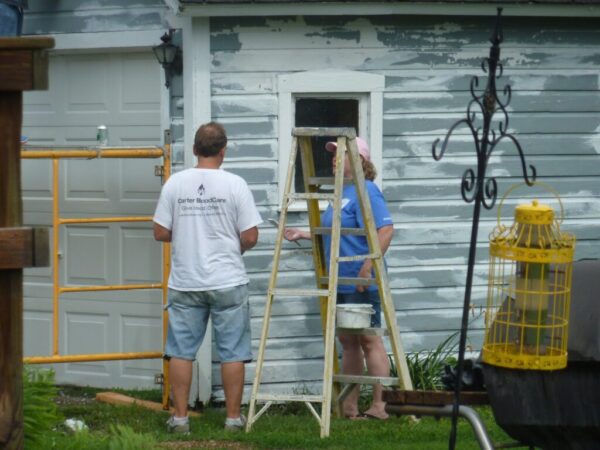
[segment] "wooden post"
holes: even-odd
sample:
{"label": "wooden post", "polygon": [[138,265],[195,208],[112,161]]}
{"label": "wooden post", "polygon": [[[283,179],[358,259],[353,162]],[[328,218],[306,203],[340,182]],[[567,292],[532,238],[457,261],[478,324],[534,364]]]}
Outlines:
{"label": "wooden post", "polygon": [[[8,232],[24,235],[14,229],[22,226],[22,207],[20,177],[20,141],[22,118],[22,90],[47,89],[48,62],[46,49],[54,47],[53,38],[0,38],[0,234],[4,228],[13,228]],[[0,448],[10,450],[23,448],[23,396],[22,387],[23,365],[23,323],[22,268],[6,263],[5,268],[0,268]],[[15,252],[14,246],[4,245],[0,249],[0,259],[9,260],[8,256],[3,258],[2,252],[11,253]],[[29,250],[20,248],[23,253],[34,252],[30,245]],[[22,239],[23,245],[27,245],[28,239]]]}

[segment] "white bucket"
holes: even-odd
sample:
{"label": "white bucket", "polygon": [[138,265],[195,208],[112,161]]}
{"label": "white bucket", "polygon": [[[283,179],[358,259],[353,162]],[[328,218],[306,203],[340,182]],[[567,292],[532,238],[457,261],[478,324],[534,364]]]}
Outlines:
{"label": "white bucket", "polygon": [[371,315],[375,313],[375,311],[371,305],[358,303],[350,303],[348,304],[340,304],[336,306],[336,311],[337,327],[342,328],[368,328],[371,324]]}

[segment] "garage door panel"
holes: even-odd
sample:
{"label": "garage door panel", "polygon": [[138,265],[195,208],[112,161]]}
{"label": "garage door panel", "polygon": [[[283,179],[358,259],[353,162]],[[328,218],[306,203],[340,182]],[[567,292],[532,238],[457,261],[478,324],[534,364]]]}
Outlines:
{"label": "garage door panel", "polygon": [[34,306],[26,309],[23,316],[24,328],[29,331],[24,334],[24,355],[29,356],[48,355],[52,353],[52,318],[51,305],[48,305],[48,310],[41,310]]}
{"label": "garage door panel", "polygon": [[64,133],[60,128],[49,126],[47,121],[41,120],[39,124],[32,123],[24,121],[24,124],[22,128],[22,134],[28,137],[28,144],[37,146],[44,145],[64,145],[65,143],[63,139]]}
{"label": "garage door panel", "polygon": [[128,145],[151,146],[159,145],[162,139],[162,131],[158,123],[155,125],[138,125],[125,127],[121,126],[116,126],[109,129],[109,138],[110,145]]}
{"label": "garage door panel", "polygon": [[161,246],[157,244],[153,237],[151,229],[149,225],[146,229],[136,228],[121,227],[120,231],[123,269],[121,282],[125,284],[152,283],[161,279],[162,267]]}
{"label": "garage door panel", "polygon": [[149,59],[144,55],[131,55],[130,64],[120,64],[120,74],[121,78],[119,81],[122,91],[120,96],[118,113],[136,115],[140,113],[149,112],[153,113],[161,107],[157,96],[150,96],[146,94],[155,90],[157,86],[160,86],[160,70],[155,60]]}
{"label": "garage door panel", "polygon": [[109,103],[109,98],[111,91],[116,86],[111,83],[111,73],[114,69],[114,65],[110,63],[108,54],[104,56],[98,55],[72,55],[65,59],[66,63],[66,73],[68,80],[66,84],[66,113],[78,112],[82,112],[87,115],[102,113],[106,114],[110,112]]}
{"label": "garage door panel", "polygon": [[53,99],[53,93],[48,90],[40,90],[36,91],[32,91],[23,97],[24,116],[28,122],[37,118],[37,117],[45,119],[59,112],[55,109],[56,105]]}
{"label": "garage door panel", "polygon": [[[162,322],[160,317],[155,317],[128,315],[121,315],[121,334],[120,351],[127,352],[154,351],[160,351],[162,348]],[[162,364],[160,359],[152,360],[126,360],[119,363],[120,375],[129,378],[149,378],[162,371]]]}
{"label": "garage door panel", "polygon": [[94,212],[96,202],[110,202],[110,184],[108,172],[114,168],[114,161],[102,160],[71,160],[65,161],[64,170],[62,174],[65,180],[66,194],[66,203],[76,200],[84,200],[78,205],[78,209],[84,212]]}
{"label": "garage door panel", "polygon": [[[163,141],[160,123],[160,68],[151,51],[122,54],[53,54],[50,59],[49,91],[25,93],[23,133],[32,145],[96,148],[97,127],[102,124],[108,126],[109,146],[157,146]],[[162,342],[162,296],[160,290],[135,290],[131,291],[83,292],[64,294],[60,296],[60,354],[111,353],[125,351],[161,350]],[[153,240],[150,223],[111,223],[61,226],[59,271],[60,285],[160,283],[162,246]],[[154,176],[154,166],[162,163],[162,159],[61,160],[59,189],[60,215],[66,217],[152,216],[161,187],[161,179]],[[73,363],[54,365],[58,382],[127,387],[153,386],[153,375],[161,369],[160,360]],[[25,337],[28,353],[51,354],[51,315],[52,299],[51,268],[36,268],[25,271]],[[48,160],[23,160],[24,220],[29,225],[52,225],[52,163]]]}
{"label": "garage door panel", "polygon": [[114,266],[115,261],[109,262],[109,250],[110,238],[109,227],[88,227],[84,228],[74,227],[67,227],[64,258],[65,264],[65,272],[66,283],[71,285],[92,284],[100,284],[105,285],[111,283],[116,284],[116,281],[109,271],[109,267]]}
{"label": "garage door panel", "polygon": [[22,192],[23,200],[41,200],[47,202],[52,200],[52,169],[50,160],[42,160],[24,159],[21,164],[22,184]]}
{"label": "garage door panel", "polygon": [[[63,316],[64,318],[63,353],[68,354],[86,354],[109,353],[110,335],[115,332],[109,328],[109,315],[101,313],[88,313],[66,312]],[[108,374],[109,371],[107,361],[92,361],[83,363],[71,364],[67,364],[65,368],[66,372],[92,374],[96,375],[101,374]]]}
{"label": "garage door panel", "polygon": [[48,90],[30,91],[23,94],[23,113],[24,123],[40,125],[52,125],[56,124],[56,118],[65,113],[65,83],[66,73],[63,57],[56,55],[50,55],[49,59],[48,74]]}
{"label": "garage door panel", "polygon": [[153,212],[161,186],[161,178],[154,175],[154,167],[163,163],[161,159],[126,159],[119,161],[121,176],[121,181],[119,195],[119,200],[127,200],[140,201],[147,207],[149,212]]}

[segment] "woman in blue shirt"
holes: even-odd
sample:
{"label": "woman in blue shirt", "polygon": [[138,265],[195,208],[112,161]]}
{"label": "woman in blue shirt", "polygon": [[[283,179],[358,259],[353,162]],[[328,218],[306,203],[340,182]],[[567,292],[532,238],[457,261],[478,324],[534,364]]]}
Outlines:
{"label": "woman in blue shirt", "polygon": [[[389,362],[381,336],[339,335],[342,348],[342,370],[344,374],[363,375],[365,361],[370,376],[389,376]],[[370,152],[367,144],[362,138],[356,138],[365,177],[365,185],[371,204],[373,216],[382,253],[387,251],[393,236],[393,223],[382,193],[374,182],[376,171],[370,159]],[[371,327],[381,327],[381,304],[377,286],[338,285],[337,303],[363,303],[372,305],[375,311],[371,319]],[[373,385],[373,400],[371,406],[361,415],[358,409],[358,389],[354,389],[344,402],[343,413],[348,418],[366,418],[387,419],[388,415],[385,411],[385,404],[382,399],[382,385]],[[343,190],[341,224],[342,228],[364,228],[364,223],[356,191],[354,184],[347,184]],[[343,262],[339,263],[339,278],[374,278],[372,260],[366,259],[358,261]],[[340,256],[364,255],[370,253],[366,236],[342,235],[340,241]],[[310,233],[296,228],[287,228],[283,236],[288,240],[310,239]],[[328,228],[332,225],[333,210],[331,203],[321,217],[321,225]],[[323,235],[323,243],[327,267],[329,267],[331,235]],[[344,164],[344,178],[352,178],[351,167],[347,155]],[[329,151],[335,153],[337,146],[336,142],[328,142],[325,147]],[[334,154],[333,160],[333,171],[335,172],[336,159]]]}

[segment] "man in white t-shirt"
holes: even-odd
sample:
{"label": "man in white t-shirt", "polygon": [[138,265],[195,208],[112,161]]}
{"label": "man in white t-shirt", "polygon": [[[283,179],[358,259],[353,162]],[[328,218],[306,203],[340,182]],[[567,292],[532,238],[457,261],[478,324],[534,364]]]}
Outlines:
{"label": "man in white t-shirt", "polygon": [[169,369],[175,413],[166,424],[169,432],[189,433],[187,406],[192,374],[192,365],[205,334],[209,315],[212,320],[217,351],[221,361],[221,371],[226,402],[227,418],[225,424],[227,430],[241,430],[245,424],[245,418],[240,412],[244,381],[245,363],[251,361],[250,323],[247,285],[249,281],[241,255],[256,245],[258,237],[258,226],[262,221],[247,183],[240,177],[220,169],[224,158],[227,140],[224,128],[215,121],[201,126],[196,132],[193,150],[199,161],[195,167],[177,173],[169,178],[163,187],[154,216],[154,236],[156,240],[172,243],[168,306],[169,322],[165,356],[169,361]]}

